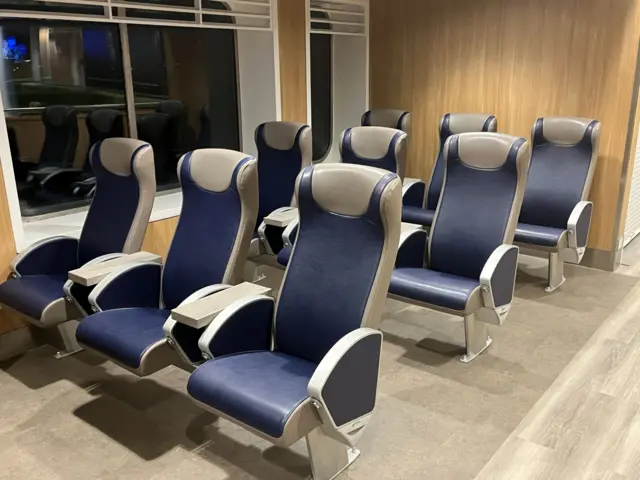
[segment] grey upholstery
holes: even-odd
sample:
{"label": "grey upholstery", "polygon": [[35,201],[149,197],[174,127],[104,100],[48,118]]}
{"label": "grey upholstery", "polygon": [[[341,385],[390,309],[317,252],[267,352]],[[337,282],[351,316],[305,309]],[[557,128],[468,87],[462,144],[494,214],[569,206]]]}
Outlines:
{"label": "grey upholstery", "polygon": [[[190,395],[216,413],[279,445],[288,446],[318,427],[329,430],[363,416],[361,428],[374,405],[381,340],[380,333],[365,327],[375,327],[379,324],[398,243],[400,230],[401,184],[396,175],[379,169],[338,163],[316,165],[303,170],[295,186],[301,225],[274,309],[266,302],[249,301],[247,307],[263,307],[260,319],[258,310],[253,310],[253,325],[263,325],[262,320],[272,321],[273,342],[263,342],[263,351],[229,351],[229,345],[253,344],[233,340],[228,333],[231,329],[246,337],[263,336],[253,329],[229,327],[229,321],[246,325],[244,311],[233,311],[226,324],[225,344],[220,359],[215,347],[215,336],[223,326],[212,323],[202,339],[209,338],[204,346],[214,358],[200,366],[191,376],[188,386]],[[313,385],[321,385],[321,394],[312,398]],[[316,401],[324,412],[319,414],[311,401]],[[333,419],[336,425],[324,418],[325,413]]]}
{"label": "grey upholstery", "polygon": [[401,130],[409,134],[411,129],[411,113],[407,111],[394,109],[373,109],[364,113],[361,120],[361,126],[379,126]]}
{"label": "grey upholstery", "polygon": [[401,130],[385,127],[364,126],[366,127],[356,127],[345,130],[342,134],[340,144],[340,152],[343,163],[356,164],[381,168],[398,174],[403,181],[406,168],[407,144],[407,134]]}

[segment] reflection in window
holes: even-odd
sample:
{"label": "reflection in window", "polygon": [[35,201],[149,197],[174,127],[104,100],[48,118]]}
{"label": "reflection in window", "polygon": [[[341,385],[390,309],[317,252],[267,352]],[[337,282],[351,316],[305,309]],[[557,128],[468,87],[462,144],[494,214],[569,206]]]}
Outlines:
{"label": "reflection in window", "polygon": [[92,143],[111,136],[126,136],[124,81],[118,28],[114,25],[47,21],[6,20],[0,22],[0,39],[3,48],[0,66],[0,79],[13,163],[22,215],[32,216],[84,205],[89,203],[95,184],[87,156]]}
{"label": "reflection in window", "polygon": [[[312,33],[310,37],[311,81],[311,96],[313,143],[313,161],[323,160],[329,152],[332,144],[333,128],[332,67],[332,35]],[[329,15],[325,13],[312,11],[310,17],[327,19]],[[313,29],[330,29],[330,25],[323,23],[312,23]]]}

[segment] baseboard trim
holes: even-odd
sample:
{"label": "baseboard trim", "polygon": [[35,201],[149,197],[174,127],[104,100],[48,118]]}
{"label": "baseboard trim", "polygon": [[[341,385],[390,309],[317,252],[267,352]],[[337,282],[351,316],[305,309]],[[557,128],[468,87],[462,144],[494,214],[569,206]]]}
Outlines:
{"label": "baseboard trim", "polygon": [[620,266],[621,262],[622,250],[616,251],[606,251],[595,249],[587,248],[584,256],[581,265],[584,266],[601,270],[613,272]]}

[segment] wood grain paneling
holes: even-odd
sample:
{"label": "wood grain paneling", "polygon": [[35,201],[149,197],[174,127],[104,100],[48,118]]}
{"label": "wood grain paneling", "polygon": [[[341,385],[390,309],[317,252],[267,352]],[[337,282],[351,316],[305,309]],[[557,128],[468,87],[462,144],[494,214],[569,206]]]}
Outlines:
{"label": "wood grain paneling", "polygon": [[306,30],[306,6],[304,0],[278,0],[278,28],[279,40],[282,120],[307,123],[307,91],[306,68],[306,44],[308,40]]}
{"label": "wood grain paneling", "polygon": [[142,250],[156,254],[161,256],[165,259],[177,225],[179,217],[174,217],[150,223],[148,227],[143,241]]}
{"label": "wood grain paneling", "polygon": [[[8,204],[6,200],[6,192],[3,173],[0,167],[0,270],[0,279],[3,280],[8,277],[10,271],[9,266],[16,254],[16,249]],[[17,315],[6,309],[0,309],[0,334],[16,329],[23,326]]]}
{"label": "wood grain paneling", "polygon": [[403,108],[413,111],[413,126],[408,175],[429,178],[438,147],[437,124],[443,114],[454,111],[493,113],[497,116],[499,131],[529,138],[532,123],[540,116],[559,115],[598,118],[602,123],[602,140],[599,160],[591,195],[596,207],[589,247],[602,250],[613,250],[617,210],[621,188],[621,178],[631,105],[639,35],[638,0],[454,0],[447,2],[436,0],[371,0],[371,98],[373,107]]}

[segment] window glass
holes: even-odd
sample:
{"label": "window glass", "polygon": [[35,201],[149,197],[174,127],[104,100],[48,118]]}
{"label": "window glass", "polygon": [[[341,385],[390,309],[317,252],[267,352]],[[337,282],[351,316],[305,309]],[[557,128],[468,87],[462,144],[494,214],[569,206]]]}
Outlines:
{"label": "window glass", "polygon": [[0,40],[2,47],[2,58],[0,62],[0,80],[11,151],[22,215],[30,217],[89,204],[94,185],[88,154],[92,143],[108,137],[128,135],[125,111],[124,81],[119,32],[117,25],[90,23],[3,19],[0,23]]}
{"label": "window glass", "polygon": [[[323,160],[330,151],[333,133],[333,108],[332,85],[333,80],[332,65],[332,36],[327,34],[311,33],[310,40],[311,75],[311,98],[313,141],[313,161]],[[311,11],[312,18],[328,18],[326,13]],[[313,28],[329,29],[330,25],[323,23],[312,24]]]}
{"label": "window glass", "polygon": [[236,32],[232,30],[222,30],[131,25],[128,30],[137,119],[138,137],[153,145],[156,162],[156,177],[159,189],[175,188],[178,184],[176,171],[177,163],[183,154],[196,148],[225,148],[239,150],[240,146],[235,39]]}

